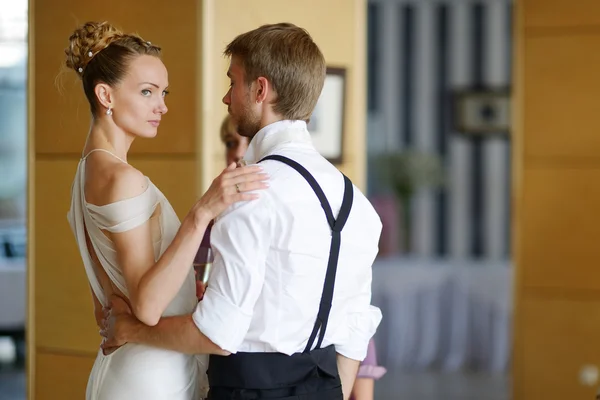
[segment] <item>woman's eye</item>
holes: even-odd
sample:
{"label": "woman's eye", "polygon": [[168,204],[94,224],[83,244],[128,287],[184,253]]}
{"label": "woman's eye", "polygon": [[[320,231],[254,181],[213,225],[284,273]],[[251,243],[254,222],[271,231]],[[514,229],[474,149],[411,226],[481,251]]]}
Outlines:
{"label": "woman's eye", "polygon": [[141,90],[143,91],[141,92],[143,96],[150,96],[152,92],[150,91],[152,90],[147,89],[143,89],[145,90]]}

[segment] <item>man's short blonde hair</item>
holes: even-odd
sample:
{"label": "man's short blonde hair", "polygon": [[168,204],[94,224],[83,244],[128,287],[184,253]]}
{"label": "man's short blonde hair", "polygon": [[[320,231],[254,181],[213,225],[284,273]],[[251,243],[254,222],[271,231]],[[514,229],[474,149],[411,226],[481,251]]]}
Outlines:
{"label": "man's short blonde hair", "polygon": [[256,29],[237,36],[225,49],[224,54],[239,59],[245,71],[245,82],[249,83],[260,77],[267,77],[277,96],[273,104],[274,111],[289,120],[308,120],[313,112],[323,87],[326,73],[326,66],[324,57],[320,50],[306,30],[289,23],[280,23],[269,25],[264,25]]}

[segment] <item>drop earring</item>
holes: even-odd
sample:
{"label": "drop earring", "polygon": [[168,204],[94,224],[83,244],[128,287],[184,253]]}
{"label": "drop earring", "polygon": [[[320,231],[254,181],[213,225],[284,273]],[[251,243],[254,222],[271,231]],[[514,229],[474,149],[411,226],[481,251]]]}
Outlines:
{"label": "drop earring", "polygon": [[112,109],[109,107],[106,111],[106,115],[111,116],[113,113]]}

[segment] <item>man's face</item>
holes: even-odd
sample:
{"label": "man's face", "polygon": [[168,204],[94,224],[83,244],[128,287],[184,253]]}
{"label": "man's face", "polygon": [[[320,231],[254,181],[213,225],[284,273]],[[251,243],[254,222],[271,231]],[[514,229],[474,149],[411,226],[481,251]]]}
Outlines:
{"label": "man's face", "polygon": [[232,56],[229,68],[227,74],[230,80],[230,86],[228,91],[221,101],[228,106],[228,112],[232,119],[233,124],[237,126],[237,133],[242,136],[248,138],[252,138],[260,129],[260,117],[259,112],[256,106],[256,100],[253,91],[255,82],[246,82],[244,69],[239,60],[236,56]]}

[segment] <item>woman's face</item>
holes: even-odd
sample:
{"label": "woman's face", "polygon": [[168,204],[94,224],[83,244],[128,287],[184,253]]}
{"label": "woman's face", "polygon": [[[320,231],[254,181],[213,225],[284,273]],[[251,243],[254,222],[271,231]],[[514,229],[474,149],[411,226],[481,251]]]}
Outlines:
{"label": "woman's face", "polygon": [[119,85],[113,89],[111,95],[113,102],[113,113],[112,118],[117,126],[130,135],[150,138],[155,137],[162,117],[168,110],[165,103],[165,97],[168,93],[168,76],[167,69],[159,58],[153,56],[143,55],[134,59],[130,64],[126,75]]}
{"label": "woman's face", "polygon": [[227,165],[239,162],[243,157],[248,147],[248,138],[241,136],[234,130],[230,129],[223,139],[223,142],[225,146],[225,156]]}

